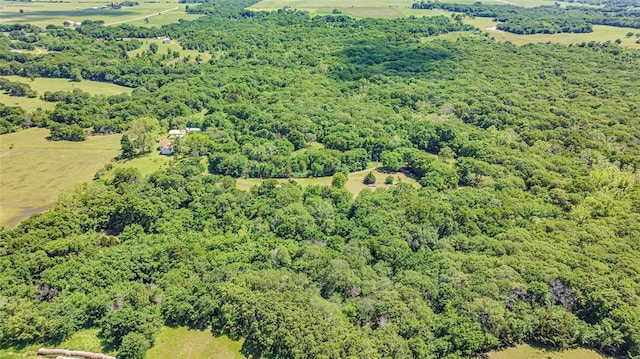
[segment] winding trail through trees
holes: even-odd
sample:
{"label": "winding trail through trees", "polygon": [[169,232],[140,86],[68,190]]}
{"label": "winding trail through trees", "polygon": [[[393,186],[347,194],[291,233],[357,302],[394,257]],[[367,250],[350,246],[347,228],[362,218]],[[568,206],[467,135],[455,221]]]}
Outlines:
{"label": "winding trail through trees", "polygon": [[147,15],[138,17],[131,19],[120,21],[105,24],[105,26],[115,25],[129,22],[139,20],[150,17],[159,15],[176,10],[180,8],[180,6],[176,7]]}

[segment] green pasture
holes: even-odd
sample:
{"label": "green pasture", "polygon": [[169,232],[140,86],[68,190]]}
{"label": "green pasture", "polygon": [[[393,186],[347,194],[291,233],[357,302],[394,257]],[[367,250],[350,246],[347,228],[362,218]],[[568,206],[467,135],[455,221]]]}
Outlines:
{"label": "green pasture", "polygon": [[164,326],[156,338],[154,346],[147,353],[145,358],[150,359],[182,358],[199,359],[211,358],[230,359],[239,359],[246,358],[240,352],[242,345],[242,341],[234,341],[225,336],[215,338],[209,330],[202,331],[189,329],[184,327],[172,328]]}
{"label": "green pasture", "polygon": [[70,81],[69,79],[55,78],[34,78],[33,81],[29,78],[17,76],[1,76],[1,77],[13,82],[18,82],[27,84],[41,96],[46,91],[72,91],[76,88],[94,95],[104,95],[108,96],[112,95],[116,95],[124,93],[131,93],[133,89],[109,83],[84,80],[77,82]]}
{"label": "green pasture", "polygon": [[520,345],[497,352],[492,352],[488,353],[488,358],[491,359],[603,359],[610,358],[599,353],[593,350],[581,348],[571,349],[563,351],[550,350],[546,348],[526,344],[524,345]]}
{"label": "green pasture", "polygon": [[[111,162],[114,170],[118,168],[135,168],[139,170],[142,176],[147,176],[163,168],[167,168],[172,160],[170,156],[159,155],[157,150],[143,155],[141,155],[131,160]],[[112,171],[106,176],[109,177],[113,173]]]}
{"label": "green pasture", "polygon": [[[313,14],[331,14],[334,8],[343,13],[356,17],[372,17],[389,18],[413,15],[419,16],[425,12],[411,9],[414,0],[328,0],[321,1],[313,0],[264,0],[250,7],[253,10],[260,10],[271,11],[287,7],[295,8],[301,10],[306,10]],[[485,0],[481,3],[488,4],[514,4],[527,7],[543,5],[554,5],[554,0]],[[478,0],[444,0],[445,2],[464,3],[472,4]]]}
{"label": "green pasture", "polygon": [[[157,26],[176,21],[181,17],[186,19],[190,18],[185,12],[185,5],[176,1],[144,2],[139,1],[140,5],[133,7],[124,7],[120,9],[99,9],[112,1],[101,1],[83,2],[79,1],[57,2],[24,2],[0,1],[0,23],[28,23],[44,27],[49,24],[62,25],[66,21],[81,22],[85,20],[103,20],[107,25],[140,21],[144,23],[144,17],[149,18],[149,26]],[[182,14],[178,17],[172,13]],[[19,13],[22,8],[23,13]]]}
{"label": "green pasture", "polygon": [[32,98],[12,96],[6,94],[0,91],[0,103],[4,104],[8,106],[17,106],[22,108],[28,112],[32,112],[38,108],[41,108],[45,110],[50,110],[55,107],[55,103],[49,102],[44,101],[38,98]]}
{"label": "green pasture", "polygon": [[180,57],[174,61],[181,61],[184,57],[189,56],[191,57],[191,61],[195,61],[195,58],[200,55],[203,63],[208,61],[211,59],[211,55],[208,53],[202,53],[195,50],[184,50],[177,41],[171,39],[170,43],[166,44],[163,43],[163,39],[142,39],[143,45],[138,49],[127,52],[129,57],[134,57],[140,54],[144,51],[149,51],[149,47],[151,43],[156,43],[158,46],[157,54],[166,54],[168,50],[174,51],[178,51],[180,53]]}
{"label": "green pasture", "polygon": [[[389,173],[381,172],[380,163],[374,162],[370,164],[366,170],[349,173],[345,187],[353,194],[356,195],[364,189],[368,189],[375,190],[381,188],[387,188],[390,186],[384,184],[385,178],[390,175],[394,177],[394,185],[400,182],[409,184],[417,188],[421,187],[415,179],[401,172]],[[297,182],[304,187],[311,185],[319,185],[330,186],[332,181],[332,175],[327,177],[307,178],[292,178]],[[255,178],[240,178],[236,180],[236,188],[243,190],[249,190],[254,186],[261,184],[263,180]],[[369,187],[363,183],[364,177],[372,170],[376,179],[376,187]],[[290,179],[276,179],[281,183],[286,183]]]}
{"label": "green pasture", "polygon": [[637,37],[633,36],[627,39],[626,34],[630,32],[636,33],[640,33],[640,29],[597,25],[593,26],[593,32],[581,34],[571,33],[545,34],[520,35],[494,29],[497,23],[490,18],[477,18],[471,19],[463,19],[467,23],[473,25],[488,33],[499,41],[508,41],[517,45],[522,45],[530,43],[549,42],[553,42],[567,44],[571,44],[594,41],[599,42],[614,41],[619,38],[622,41],[620,45],[624,47],[640,49],[640,44],[635,43]]}
{"label": "green pasture", "polygon": [[85,142],[48,141],[49,130],[34,128],[14,133],[0,135],[0,205],[0,225],[14,225],[30,214],[44,210],[55,202],[61,192],[70,188],[76,184],[92,180],[96,172],[120,153],[120,135],[89,137]]}

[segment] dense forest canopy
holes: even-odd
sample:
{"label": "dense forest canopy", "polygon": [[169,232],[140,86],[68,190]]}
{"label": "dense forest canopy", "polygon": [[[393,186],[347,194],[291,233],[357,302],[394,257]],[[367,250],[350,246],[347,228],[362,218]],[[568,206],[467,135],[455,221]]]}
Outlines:
{"label": "dense forest canopy", "polygon": [[[199,126],[203,132],[186,136],[177,150],[177,164],[144,178],[134,169],[116,170],[114,177],[82,186],[62,196],[55,207],[0,233],[0,347],[59,342],[83,327],[99,327],[105,344],[125,358],[141,358],[162,324],[191,326],[246,339],[244,350],[275,358],[392,358],[466,357],[529,340],[560,348],[587,346],[618,355],[640,356],[640,90],[640,53],[610,43],[513,45],[497,43],[453,18],[355,19],[340,15],[312,17],[295,9],[259,14],[245,9],[252,1],[217,1],[201,5],[210,14],[197,20],[150,29],[89,24],[77,29],[8,25],[0,39],[0,74],[110,82],[135,88],[131,95],[93,96],[81,91],[40,93],[44,100],[57,103],[54,110],[30,112],[0,105],[3,133],[31,126],[51,127],[65,139],[91,127],[97,132],[123,131],[131,126],[158,121],[163,129]],[[421,190],[402,183],[352,196],[338,179],[329,187],[267,181],[249,191],[236,190],[234,177],[312,177],[347,174],[366,167],[369,161],[381,162],[387,172],[406,171],[420,180]],[[139,39],[167,35],[185,47],[213,55],[210,61],[174,57],[172,53],[146,51],[131,57],[128,52],[143,46]],[[41,55],[9,52],[17,41],[52,51]],[[29,93],[29,88],[2,81],[2,88]],[[466,31],[449,41],[436,35]]]}

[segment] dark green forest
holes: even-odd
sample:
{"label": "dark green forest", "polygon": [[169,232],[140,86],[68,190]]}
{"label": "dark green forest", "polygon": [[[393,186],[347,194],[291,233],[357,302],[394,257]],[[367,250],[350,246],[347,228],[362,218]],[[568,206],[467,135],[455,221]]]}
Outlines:
{"label": "dark green forest", "polygon": [[[583,346],[630,358],[640,353],[640,53],[609,43],[511,45],[491,40],[455,18],[354,19],[343,15],[313,16],[292,9],[260,14],[245,9],[252,1],[215,1],[198,8],[209,15],[156,29],[89,24],[77,29],[4,25],[0,43],[0,74],[109,82],[135,88],[131,95],[93,96],[81,91],[41,93],[43,100],[56,103],[54,110],[30,112],[0,105],[2,133],[32,126],[49,127],[66,140],[90,128],[97,133],[123,132],[138,121],[157,120],[162,128],[201,127],[202,133],[189,135],[180,143],[173,166],[144,178],[134,169],[116,169],[113,178],[98,180],[64,194],[53,208],[0,231],[0,348],[59,342],[83,328],[99,328],[104,345],[124,358],[141,358],[162,325],[184,325],[245,339],[243,351],[269,358],[464,358],[527,341],[561,349]],[[237,177],[287,178],[349,175],[374,160],[391,172],[402,170],[420,179],[421,190],[402,183],[353,196],[344,186],[344,178],[333,185],[301,187],[293,180],[282,184],[270,178],[247,192],[234,188]],[[173,53],[146,51],[135,57],[126,52],[143,46],[139,39],[168,35],[186,48],[211,53],[211,61],[175,57]],[[54,51],[43,55],[9,52],[16,40]],[[3,88],[25,97],[32,94],[29,88],[2,81]],[[436,35],[461,31],[460,36],[446,40]]]}

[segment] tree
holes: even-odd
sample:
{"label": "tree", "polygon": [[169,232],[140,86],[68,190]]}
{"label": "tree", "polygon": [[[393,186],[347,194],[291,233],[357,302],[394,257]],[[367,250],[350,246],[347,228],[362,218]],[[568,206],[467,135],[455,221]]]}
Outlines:
{"label": "tree", "polygon": [[158,45],[158,44],[153,42],[149,44],[149,49],[151,53],[156,54],[158,51],[159,46]]}
{"label": "tree", "polygon": [[394,184],[393,183],[393,177],[392,175],[388,175],[385,179],[384,183],[388,185]]}
{"label": "tree", "polygon": [[135,148],[128,135],[124,134],[121,139],[120,144],[121,142],[121,158],[124,159],[130,159],[134,157],[135,155]]}
{"label": "tree", "polygon": [[127,133],[132,140],[135,147],[140,153],[150,152],[154,146],[159,129],[159,124],[157,119],[149,117],[141,117],[131,122]]}
{"label": "tree", "polygon": [[122,340],[119,351],[119,357],[126,359],[144,359],[146,351],[150,348],[150,344],[145,335],[136,332],[132,332],[125,335]]}
{"label": "tree", "polygon": [[334,174],[332,180],[332,186],[338,188],[342,188],[345,186],[347,179],[345,175],[341,172],[338,172]]}
{"label": "tree", "polygon": [[373,172],[369,172],[364,178],[363,183],[367,185],[375,184],[376,180],[375,176],[374,176]]}
{"label": "tree", "polygon": [[402,166],[402,157],[399,153],[390,151],[384,151],[381,156],[381,161],[383,166],[385,170],[392,172],[397,172]]}

